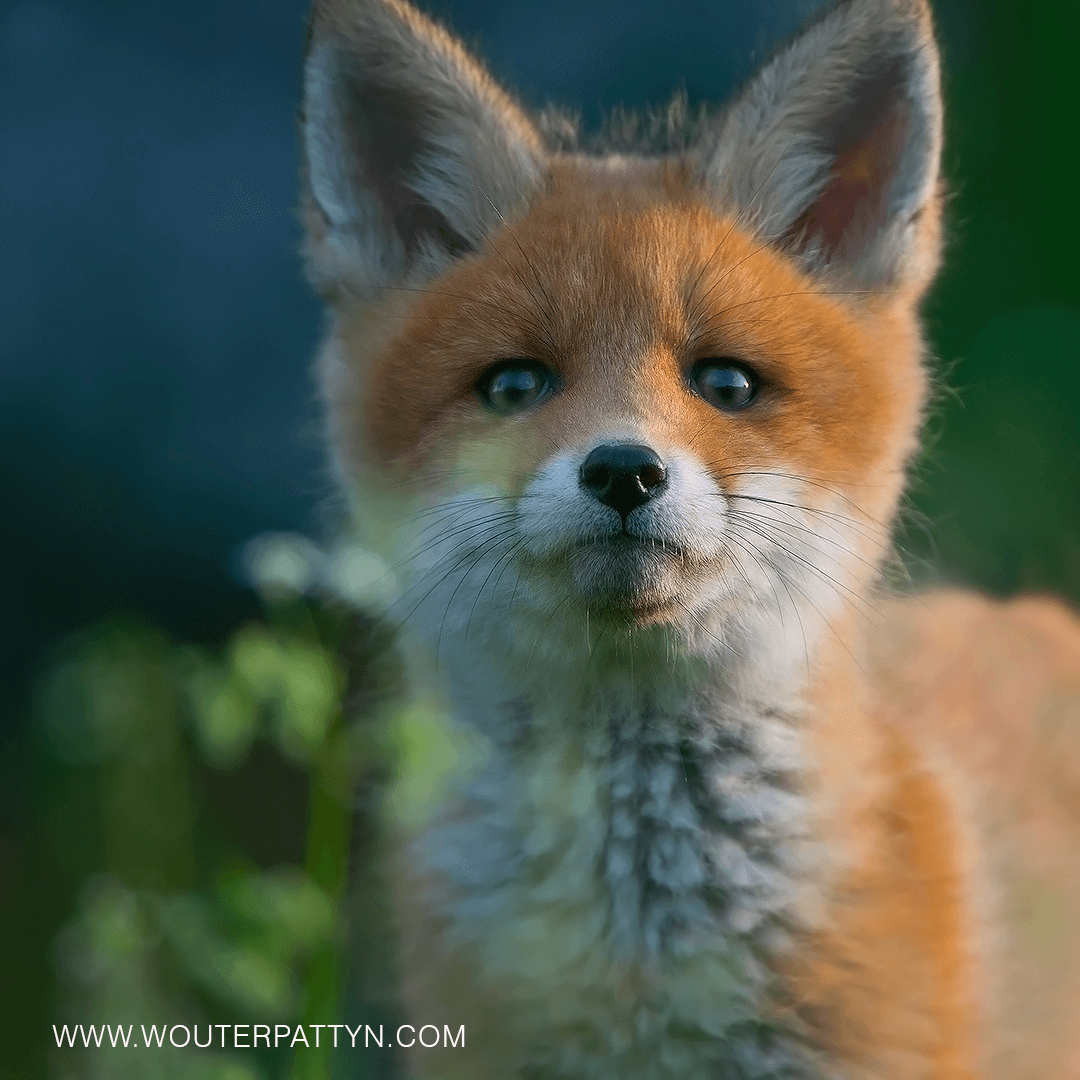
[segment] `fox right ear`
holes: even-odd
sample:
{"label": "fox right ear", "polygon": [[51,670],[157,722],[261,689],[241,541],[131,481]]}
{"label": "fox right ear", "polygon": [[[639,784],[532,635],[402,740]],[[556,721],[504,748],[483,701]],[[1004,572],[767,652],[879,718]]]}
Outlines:
{"label": "fox right ear", "polygon": [[316,0],[310,26],[302,118],[305,248],[309,278],[324,296],[370,296],[382,286],[431,279],[455,256],[476,248],[487,234],[524,206],[544,174],[542,141],[525,116],[453,37],[402,0]]}
{"label": "fox right ear", "polygon": [[939,172],[942,126],[938,55],[927,0],[840,0],[757,73],[728,112],[704,161],[705,181],[724,205],[738,207],[762,233],[804,259],[810,268],[841,273],[846,280],[875,291],[921,294],[936,270],[939,254],[940,185]]}

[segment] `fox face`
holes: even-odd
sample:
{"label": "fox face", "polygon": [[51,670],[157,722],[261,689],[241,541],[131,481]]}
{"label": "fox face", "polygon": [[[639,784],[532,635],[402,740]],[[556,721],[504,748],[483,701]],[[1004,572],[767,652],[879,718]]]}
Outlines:
{"label": "fox face", "polygon": [[924,4],[868,1],[842,4],[763,71],[723,119],[702,119],[695,143],[679,154],[637,152],[600,156],[548,151],[538,130],[450,38],[403,4],[326,2],[316,6],[307,78],[308,254],[312,278],[336,304],[335,330],[321,364],[339,470],[359,495],[369,539],[394,561],[422,625],[505,627],[591,650],[590,627],[666,628],[702,650],[730,647],[762,620],[779,629],[803,665],[812,640],[877,575],[926,397],[921,342],[912,310],[936,266],[939,123],[936,56]]}
{"label": "fox face", "polygon": [[664,165],[625,166],[618,178],[595,179],[569,163],[536,209],[449,271],[397,324],[371,363],[356,452],[392,479],[400,505],[421,527],[395,542],[399,554],[428,543],[411,570],[414,588],[434,588],[433,601],[446,607],[451,588],[474,621],[481,609],[505,618],[511,593],[517,617],[558,618],[560,623],[676,626],[687,636],[715,635],[737,613],[772,607],[771,617],[798,627],[828,616],[863,581],[880,555],[924,400],[918,341],[889,308],[816,282],[694,194]]}

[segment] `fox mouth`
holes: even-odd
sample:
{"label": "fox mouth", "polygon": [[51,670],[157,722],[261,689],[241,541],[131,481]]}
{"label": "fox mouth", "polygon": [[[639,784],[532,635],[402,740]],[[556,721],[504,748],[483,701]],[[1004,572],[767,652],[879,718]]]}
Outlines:
{"label": "fox mouth", "polygon": [[691,563],[689,553],[677,545],[651,537],[640,537],[624,532],[605,536],[595,536],[580,539],[570,551],[565,565],[575,592],[590,608],[641,621],[651,621],[678,604],[686,583],[686,575]]}
{"label": "fox mouth", "polygon": [[658,537],[644,536],[624,531],[617,533],[587,536],[578,540],[573,549],[574,553],[586,551],[598,551],[609,557],[632,559],[643,557],[645,553],[651,553],[663,558],[686,561],[690,559],[690,553],[683,546]]}

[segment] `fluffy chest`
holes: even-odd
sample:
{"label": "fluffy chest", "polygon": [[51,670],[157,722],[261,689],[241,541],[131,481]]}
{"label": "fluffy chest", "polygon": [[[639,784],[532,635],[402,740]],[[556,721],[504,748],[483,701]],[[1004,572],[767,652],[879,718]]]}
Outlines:
{"label": "fluffy chest", "polygon": [[[434,826],[422,841],[422,858],[448,885],[439,902],[453,943],[473,949],[495,1000],[508,992],[518,1004],[505,1020],[552,1074],[572,1076],[587,1068],[616,1068],[620,1078],[637,1076],[630,1061],[653,1061],[641,1076],[704,1077],[746,1055],[764,1054],[752,1076],[773,1076],[764,1059],[796,1067],[781,1038],[760,1023],[769,976],[758,958],[783,946],[785,932],[796,919],[805,881],[800,862],[808,815],[797,782],[798,737],[786,719],[763,708],[670,711],[648,700],[609,711],[559,738],[534,732],[528,746],[500,752],[459,796],[452,822]],[[569,1072],[556,1071],[545,1055],[571,1053],[582,1060]],[[656,1063],[668,1059],[682,1063],[671,1073]]]}

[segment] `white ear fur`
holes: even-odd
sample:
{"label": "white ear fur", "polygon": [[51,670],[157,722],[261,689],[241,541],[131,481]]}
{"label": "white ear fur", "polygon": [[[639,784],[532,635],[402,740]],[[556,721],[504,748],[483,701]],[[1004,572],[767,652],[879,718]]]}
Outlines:
{"label": "white ear fur", "polygon": [[540,138],[523,113],[451,36],[402,0],[316,0],[310,29],[302,117],[305,194],[306,256],[309,275],[317,288],[331,298],[342,292],[369,297],[382,286],[436,275],[454,255],[476,248],[486,235],[525,204],[543,176],[544,156]]}
{"label": "white ear fur", "polygon": [[705,183],[722,203],[740,210],[748,221],[817,268],[838,271],[850,282],[873,290],[900,289],[922,292],[934,274],[939,258],[939,163],[943,127],[938,55],[927,0],[843,0],[779,53],[755,75],[724,117],[716,137],[698,150]]}

